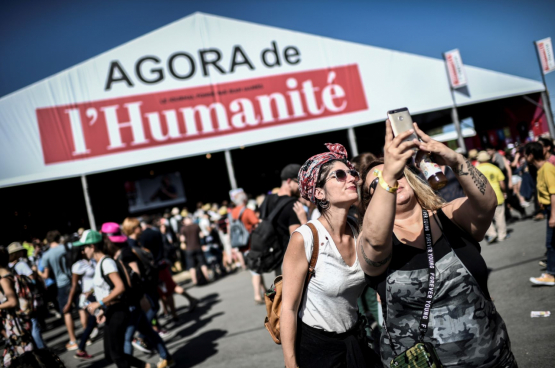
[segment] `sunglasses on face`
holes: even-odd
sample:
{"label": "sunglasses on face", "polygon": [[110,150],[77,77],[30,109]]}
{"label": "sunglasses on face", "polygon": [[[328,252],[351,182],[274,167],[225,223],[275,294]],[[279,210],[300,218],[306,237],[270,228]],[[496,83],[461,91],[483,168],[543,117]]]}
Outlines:
{"label": "sunglasses on face", "polygon": [[360,174],[355,170],[347,170],[339,169],[330,173],[330,175],[327,180],[328,180],[335,177],[338,182],[345,182],[347,179],[350,174],[357,182],[360,178]]}

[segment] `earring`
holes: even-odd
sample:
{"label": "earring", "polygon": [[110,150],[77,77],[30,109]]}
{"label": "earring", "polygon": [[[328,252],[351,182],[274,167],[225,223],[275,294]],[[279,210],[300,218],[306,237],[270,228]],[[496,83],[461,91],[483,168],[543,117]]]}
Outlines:
{"label": "earring", "polygon": [[319,200],[319,206],[320,206],[322,210],[324,210],[328,209],[330,204],[328,200],[322,199],[324,200]]}

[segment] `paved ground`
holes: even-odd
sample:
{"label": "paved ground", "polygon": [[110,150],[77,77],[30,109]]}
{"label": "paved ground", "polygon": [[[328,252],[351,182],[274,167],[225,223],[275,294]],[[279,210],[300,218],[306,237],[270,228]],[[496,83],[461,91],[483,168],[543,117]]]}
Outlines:
{"label": "paved ground", "polygon": [[[175,336],[166,342],[180,367],[283,367],[280,347],[274,344],[263,326],[265,307],[253,305],[249,272],[240,272],[207,286],[189,289],[190,293],[203,300],[194,313],[188,314],[185,300],[178,297],[179,312],[183,322],[173,329]],[[521,368],[554,368],[555,348],[555,315],[547,318],[530,318],[530,312],[534,310],[549,310],[555,313],[555,287],[533,287],[528,280],[530,276],[538,276],[541,272],[538,263],[544,253],[545,221],[537,222],[527,220],[508,226],[513,230],[511,238],[501,243],[490,245],[483,244],[483,255],[492,271],[489,280],[489,288],[498,310],[506,321],[514,352]],[[61,352],[67,340],[65,329],[60,324],[51,327],[45,335],[48,344],[59,352],[67,367],[108,367],[101,358],[102,341],[98,340],[87,350],[96,357],[93,361],[84,362],[75,360],[72,352]],[[151,362],[157,362],[158,356],[149,357],[139,352],[137,356]],[[266,278],[267,287],[272,282],[269,274]]]}

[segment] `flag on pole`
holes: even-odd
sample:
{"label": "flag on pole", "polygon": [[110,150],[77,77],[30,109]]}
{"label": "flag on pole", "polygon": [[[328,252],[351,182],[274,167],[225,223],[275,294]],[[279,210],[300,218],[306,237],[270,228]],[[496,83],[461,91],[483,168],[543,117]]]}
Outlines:
{"label": "flag on pole", "polygon": [[455,89],[466,86],[468,82],[464,69],[464,67],[460,53],[458,49],[454,49],[445,53],[444,56],[447,66],[451,87]]}
{"label": "flag on pole", "polygon": [[555,61],[551,39],[550,37],[534,42],[536,43],[537,50],[541,64],[542,71],[544,75],[549,73],[555,70]]}

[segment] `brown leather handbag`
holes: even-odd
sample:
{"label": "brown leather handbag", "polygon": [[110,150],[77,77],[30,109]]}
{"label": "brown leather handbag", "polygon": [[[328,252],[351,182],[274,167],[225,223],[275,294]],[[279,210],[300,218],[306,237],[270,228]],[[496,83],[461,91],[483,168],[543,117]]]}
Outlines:
{"label": "brown leather handbag", "polygon": [[[265,318],[264,324],[269,333],[276,344],[281,344],[280,333],[280,320],[282,297],[282,274],[281,276],[276,277],[272,286],[265,295],[265,302],[267,311],[267,315]],[[313,249],[303,292],[304,293],[311,279],[314,275],[315,266],[318,258],[319,250],[319,241],[318,232],[314,225],[310,223],[307,223],[313,234]]]}

